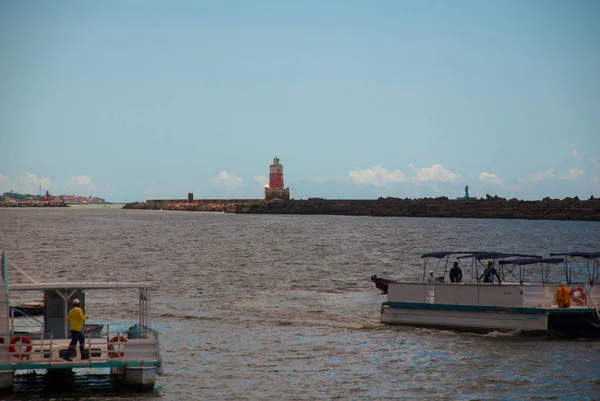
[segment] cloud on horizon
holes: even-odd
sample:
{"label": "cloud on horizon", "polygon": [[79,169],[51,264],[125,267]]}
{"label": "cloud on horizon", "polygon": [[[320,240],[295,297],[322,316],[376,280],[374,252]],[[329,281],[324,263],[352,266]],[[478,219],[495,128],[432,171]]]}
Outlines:
{"label": "cloud on horizon", "polygon": [[224,170],[219,173],[218,177],[212,179],[213,184],[220,186],[223,186],[229,188],[233,188],[237,187],[241,185],[243,180],[238,175],[228,173],[228,172]]}
{"label": "cloud on horizon", "polygon": [[492,185],[497,186],[502,184],[502,180],[495,174],[492,173],[482,172],[479,177],[480,180],[487,184],[491,184]]}
{"label": "cloud on horizon", "polygon": [[443,182],[458,182],[462,180],[461,174],[454,173],[449,170],[445,169],[442,165],[438,164],[433,164],[432,167],[427,167],[419,169],[415,167],[411,162],[407,166],[416,172],[416,176],[412,177],[412,180],[418,182],[436,181]]}
{"label": "cloud on horizon", "polygon": [[67,181],[65,185],[69,188],[80,189],[91,191],[95,191],[96,187],[91,177],[87,175],[74,175],[71,180]]}
{"label": "cloud on horizon", "polygon": [[570,169],[567,174],[561,175],[560,178],[564,180],[569,180],[576,181],[583,177],[585,174],[584,170]]}
{"label": "cloud on horizon", "polygon": [[550,168],[550,169],[544,172],[532,175],[531,181],[533,182],[544,181],[552,179],[556,177],[556,175],[553,168]]}
{"label": "cloud on horizon", "polygon": [[40,182],[42,187],[42,192],[48,190],[51,194],[54,190],[53,184],[50,179],[46,178],[41,178],[36,175],[32,173],[26,173],[25,175],[20,177],[19,180],[21,184],[21,187],[16,189],[13,188],[16,192],[33,194],[37,194],[39,192]]}
{"label": "cloud on horizon", "polygon": [[266,176],[255,176],[254,179],[256,181],[262,186],[267,186],[268,182]]}
{"label": "cloud on horizon", "polygon": [[573,149],[571,153],[572,153],[573,156],[577,158],[581,158],[580,154],[579,153],[576,149]]}
{"label": "cloud on horizon", "polygon": [[2,193],[10,191],[12,188],[12,182],[10,178],[10,177],[0,174],[0,192]]}
{"label": "cloud on horizon", "polygon": [[600,162],[596,159],[594,157],[590,157],[589,159],[595,166],[596,167],[600,167]]}
{"label": "cloud on horizon", "polygon": [[383,187],[389,184],[406,181],[406,175],[400,170],[396,170],[390,171],[380,165],[377,165],[371,168],[351,170],[348,174],[351,181],[357,184],[373,185],[376,187]]}

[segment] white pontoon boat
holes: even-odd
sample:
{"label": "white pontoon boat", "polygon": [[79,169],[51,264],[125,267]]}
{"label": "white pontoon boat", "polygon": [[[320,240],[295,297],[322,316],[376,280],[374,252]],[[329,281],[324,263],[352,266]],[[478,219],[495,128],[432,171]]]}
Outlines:
{"label": "white pontoon boat", "polygon": [[[493,252],[436,252],[422,255],[423,274],[421,282],[389,282],[387,300],[381,307],[381,322],[386,324],[436,328],[485,333],[494,331],[503,332],[519,331],[525,334],[555,334],[571,337],[600,337],[600,314],[597,307],[600,303],[599,276],[599,266],[600,253],[571,253],[551,254],[551,259],[535,255],[512,254]],[[459,283],[450,283],[447,276],[451,257],[457,260],[462,270],[464,279]],[[494,269],[494,275],[499,279],[492,283],[482,282],[487,266]],[[570,294],[570,301],[567,306],[558,303],[557,292]],[[585,263],[576,262],[578,258],[583,258]],[[431,261],[439,261],[432,266]],[[559,268],[564,261],[564,269]]]}

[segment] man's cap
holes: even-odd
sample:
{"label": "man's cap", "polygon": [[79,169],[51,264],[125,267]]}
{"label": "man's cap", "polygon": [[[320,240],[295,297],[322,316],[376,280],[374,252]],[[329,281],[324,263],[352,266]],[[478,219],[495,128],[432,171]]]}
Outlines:
{"label": "man's cap", "polygon": [[80,303],[79,299],[74,299],[73,301],[73,305],[79,305]]}

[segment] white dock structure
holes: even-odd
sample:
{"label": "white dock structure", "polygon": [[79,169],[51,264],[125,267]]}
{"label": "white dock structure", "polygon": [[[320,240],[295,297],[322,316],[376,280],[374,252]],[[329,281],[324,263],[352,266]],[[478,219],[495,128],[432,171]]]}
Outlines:
{"label": "white dock structure", "polygon": [[[151,300],[150,295],[151,283],[106,282],[102,283],[69,282],[9,284],[8,275],[8,263],[6,255],[2,252],[2,274],[0,278],[0,390],[9,390],[13,387],[15,371],[93,368],[110,368],[111,374],[127,384],[145,389],[153,388],[158,374],[162,374],[162,363],[160,355],[159,333],[151,328],[150,315]],[[85,304],[85,294],[90,291],[122,290],[126,289],[138,289],[139,317],[127,331],[111,329],[110,324],[100,325],[99,330],[86,332],[84,325],[84,357],[76,346],[76,355],[67,360],[70,338],[66,316],[74,298],[80,299],[82,309]],[[44,314],[35,330],[25,331],[16,329],[14,316],[9,313],[9,295],[19,291],[42,291],[44,295]]]}

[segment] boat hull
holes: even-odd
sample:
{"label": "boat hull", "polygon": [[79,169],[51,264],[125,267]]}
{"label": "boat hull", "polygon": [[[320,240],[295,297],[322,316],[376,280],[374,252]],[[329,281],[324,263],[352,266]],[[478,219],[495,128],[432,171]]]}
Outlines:
{"label": "boat hull", "polygon": [[126,385],[135,387],[141,389],[150,389],[154,387],[158,372],[158,367],[154,366],[140,366],[138,367],[127,367],[111,368],[111,375],[115,377]]}
{"label": "boat hull", "polygon": [[546,333],[548,326],[548,313],[517,313],[500,310],[467,310],[444,308],[444,305],[434,305],[425,304],[420,308],[416,305],[398,305],[392,306],[384,304],[382,311],[381,322],[390,325],[400,325],[473,332],[477,333],[502,332],[509,332],[518,331],[524,334],[541,335]]}

